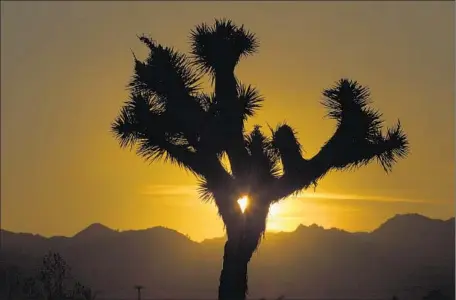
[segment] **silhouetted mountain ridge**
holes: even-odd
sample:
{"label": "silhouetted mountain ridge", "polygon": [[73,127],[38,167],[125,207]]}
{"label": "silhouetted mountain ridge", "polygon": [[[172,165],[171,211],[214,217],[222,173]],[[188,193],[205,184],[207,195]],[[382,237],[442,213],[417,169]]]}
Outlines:
{"label": "silhouetted mountain ridge", "polygon": [[[419,215],[396,215],[371,232],[352,233],[335,228],[327,229],[317,225],[306,226],[300,225],[292,232],[267,233],[249,268],[249,277],[252,297],[276,297],[283,294],[288,297],[321,298],[349,297],[370,298],[389,297],[394,294],[415,298],[432,288],[437,288],[454,291],[454,219],[444,221],[432,219]],[[73,273],[93,287],[104,291],[103,296],[129,297],[132,293],[132,286],[137,283],[146,286],[144,297],[185,298],[215,298],[225,238],[208,239],[199,243],[174,230],[159,226],[141,230],[116,231],[96,222],[72,237],[45,238],[41,236],[3,231],[3,254],[11,264],[19,265],[25,270],[35,268],[43,254],[50,249],[60,252],[73,268]],[[422,286],[421,290],[416,290],[415,286]]]}
{"label": "silhouetted mountain ridge", "polygon": [[111,236],[117,232],[100,223],[93,223],[86,228],[79,232],[74,235],[73,238],[89,239],[98,238],[102,238],[107,236]]}
{"label": "silhouetted mountain ridge", "polygon": [[433,226],[444,226],[448,223],[454,223],[454,217],[447,220],[434,219],[418,214],[397,214],[379,226],[380,227],[373,231],[376,232],[388,230],[398,232],[405,232],[411,230],[416,230],[418,227],[421,230],[425,230]]}

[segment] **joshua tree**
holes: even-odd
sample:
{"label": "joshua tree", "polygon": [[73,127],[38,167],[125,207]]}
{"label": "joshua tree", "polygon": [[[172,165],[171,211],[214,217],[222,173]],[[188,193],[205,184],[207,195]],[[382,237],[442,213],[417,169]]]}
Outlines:
{"label": "joshua tree", "polygon": [[[344,170],[362,166],[374,160],[381,164],[386,172],[391,171],[393,164],[408,153],[408,142],[400,123],[382,133],[383,122],[381,113],[370,107],[371,102],[369,89],[352,80],[342,79],[333,86],[323,91],[323,104],[327,109],[329,118],[336,120],[337,126],[333,134],[314,157],[306,158],[302,157],[302,149],[295,132],[288,124],[281,124],[271,131],[270,137],[264,134],[258,125],[250,132],[245,132],[244,124],[261,106],[263,98],[254,87],[242,84],[235,76],[234,70],[240,59],[257,52],[259,45],[254,34],[228,20],[216,20],[213,26],[202,24],[191,31],[191,55],[187,56],[172,48],[163,46],[143,35],[138,39],[149,48],[150,53],[143,62],[134,56],[135,69],[129,87],[131,94],[112,125],[112,130],[122,147],[136,147],[137,154],[149,161],[161,159],[174,163],[195,174],[200,182],[201,199],[215,202],[226,229],[227,239],[225,245],[219,289],[219,299],[235,300],[244,299],[247,292],[247,266],[264,233],[269,207],[274,203],[314,185],[331,170]],[[209,74],[214,85],[214,94],[205,94],[200,87],[202,74]],[[221,161],[224,154],[228,158],[230,167],[225,168]],[[243,198],[242,207],[236,201]]]}

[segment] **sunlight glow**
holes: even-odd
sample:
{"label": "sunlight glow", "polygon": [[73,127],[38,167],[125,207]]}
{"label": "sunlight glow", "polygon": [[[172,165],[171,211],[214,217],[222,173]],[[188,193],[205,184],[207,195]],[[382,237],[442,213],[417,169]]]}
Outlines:
{"label": "sunlight glow", "polygon": [[280,209],[279,203],[273,203],[275,204],[270,205],[269,210],[269,217],[273,217],[277,215],[278,213],[279,215]]}
{"label": "sunlight glow", "polygon": [[246,208],[248,205],[248,197],[246,196],[242,196],[244,197],[239,198],[237,201],[241,209],[242,213],[244,213]]}

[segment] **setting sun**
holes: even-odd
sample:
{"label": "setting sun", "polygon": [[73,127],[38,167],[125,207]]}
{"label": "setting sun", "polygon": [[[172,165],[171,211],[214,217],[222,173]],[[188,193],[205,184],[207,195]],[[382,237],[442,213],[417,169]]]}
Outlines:
{"label": "setting sun", "polygon": [[241,209],[242,213],[244,213],[246,208],[248,204],[248,197],[246,196],[242,196],[244,197],[239,198],[237,201]]}

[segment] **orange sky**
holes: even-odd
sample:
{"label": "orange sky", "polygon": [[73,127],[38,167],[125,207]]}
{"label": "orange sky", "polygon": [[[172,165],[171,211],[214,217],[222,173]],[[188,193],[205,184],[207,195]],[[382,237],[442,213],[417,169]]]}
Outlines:
{"label": "orange sky", "polygon": [[384,114],[389,125],[400,118],[409,136],[412,148],[410,157],[398,164],[392,174],[386,176],[376,164],[354,172],[329,174],[320,184],[315,193],[311,190],[299,197],[282,203],[268,225],[273,230],[292,230],[299,224],[317,223],[326,227],[334,226],[350,230],[370,230],[395,213],[416,212],[439,218],[454,216],[454,101],[454,2],[281,2],[199,2],[2,2],[1,37],[1,174],[2,225],[5,229],[53,235],[71,235],[91,223],[100,222],[115,229],[136,229],[162,225],[176,229],[198,240],[223,234],[222,226],[213,206],[199,202],[194,189],[195,179],[176,167],[160,163],[149,165],[132,152],[121,150],[109,131],[110,125],[127,96],[125,86],[132,72],[131,48],[140,56],[146,55],[146,48],[136,40],[136,34],[149,33],[159,42],[187,52],[189,30],[201,21],[211,22],[216,17],[227,17],[255,32],[261,43],[259,54],[242,61],[236,73],[243,82],[254,84],[267,99],[259,116],[248,123],[273,124],[286,120],[298,130],[301,143],[309,156],[315,153],[332,132],[335,124],[323,118],[325,111],[319,103],[321,90],[345,75],[370,86],[375,104]]}

